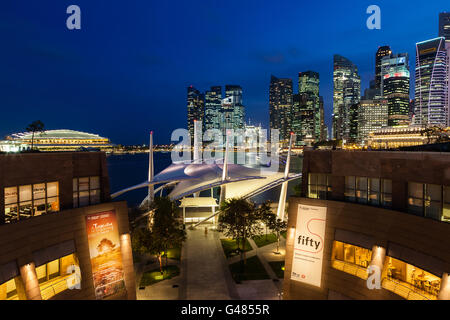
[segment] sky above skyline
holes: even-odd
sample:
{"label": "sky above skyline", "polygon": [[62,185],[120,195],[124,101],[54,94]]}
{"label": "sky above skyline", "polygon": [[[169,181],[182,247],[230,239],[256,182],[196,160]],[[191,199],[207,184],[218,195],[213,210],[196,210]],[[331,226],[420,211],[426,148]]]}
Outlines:
{"label": "sky above skyline", "polygon": [[[320,94],[324,97],[326,121],[330,125],[333,88],[333,54],[344,55],[358,66],[362,81],[362,95],[374,76],[375,53],[379,46],[390,45],[394,53],[408,52],[410,56],[410,72],[414,75],[415,43],[438,36],[438,13],[450,10],[449,2],[444,0],[422,1],[303,1],[229,0],[158,1],[140,0],[131,1],[79,0],[63,1],[45,0],[37,1],[3,0],[0,12],[0,35],[3,43],[0,53],[0,104],[2,111],[0,123],[0,138],[12,133],[24,131],[27,125],[35,120],[42,120],[48,129],[71,129],[100,134],[119,144],[147,144],[149,130],[155,130],[155,143],[168,143],[173,129],[186,127],[186,89],[190,84],[203,92],[214,85],[237,84],[242,86],[247,119],[267,127],[269,115],[269,84],[271,75],[293,78],[296,93],[298,72],[312,70],[320,73]],[[76,3],[81,9],[81,30],[67,30],[66,25],[66,7]],[[381,8],[381,30],[368,30],[366,8],[374,3]]]}

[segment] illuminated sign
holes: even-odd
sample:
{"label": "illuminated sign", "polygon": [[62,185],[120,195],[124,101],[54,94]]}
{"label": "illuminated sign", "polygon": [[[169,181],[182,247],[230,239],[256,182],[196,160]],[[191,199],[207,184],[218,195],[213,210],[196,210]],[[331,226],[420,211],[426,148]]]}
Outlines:
{"label": "illuminated sign", "polygon": [[86,227],[88,238],[89,249],[92,271],[96,299],[101,299],[125,289],[121,252],[118,228],[115,211],[107,211],[86,216]]}
{"label": "illuminated sign", "polygon": [[294,241],[294,245],[293,260],[291,278],[293,280],[320,287],[321,286],[322,268],[324,246],[326,217],[326,207],[309,206],[300,204],[298,208],[296,229]]}

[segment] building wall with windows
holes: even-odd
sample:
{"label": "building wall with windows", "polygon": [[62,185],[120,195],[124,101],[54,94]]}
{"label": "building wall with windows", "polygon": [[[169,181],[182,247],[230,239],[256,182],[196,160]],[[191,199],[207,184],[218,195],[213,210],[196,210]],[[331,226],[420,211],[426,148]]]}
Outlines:
{"label": "building wall with windows", "polygon": [[[449,215],[450,211],[450,154],[418,152],[306,151],[304,155],[303,172],[304,178],[302,184],[302,197],[291,197],[289,204],[289,214],[286,251],[286,268],[284,284],[284,298],[289,299],[335,299],[340,296],[355,299],[397,299],[420,300],[450,299],[450,252],[447,247],[450,233]],[[314,287],[290,279],[293,258],[294,238],[299,204],[327,207],[321,287]],[[380,267],[380,289],[369,289],[367,285],[368,267],[373,265]]]}
{"label": "building wall with windows", "polygon": [[113,265],[117,266],[112,273],[119,277],[113,290],[105,285],[102,297],[108,299],[135,299],[135,284],[130,234],[128,222],[128,210],[126,202],[110,202],[109,183],[105,154],[98,152],[86,152],[84,153],[40,153],[0,155],[0,300],[96,299],[103,287],[97,285],[97,295],[94,288],[93,267],[99,268],[96,279],[103,277],[102,273],[108,272],[92,261],[90,246],[88,235],[92,233],[87,226],[87,216],[111,213],[111,223],[114,234],[107,236],[115,249],[104,253],[114,258]]}
{"label": "building wall with windows", "polygon": [[[98,152],[77,152],[75,153],[48,153],[14,154],[0,155],[0,224],[13,222],[44,214],[58,212],[66,209],[109,201],[109,181],[105,154]],[[79,185],[79,190],[75,190]],[[78,203],[78,195],[80,203]]]}

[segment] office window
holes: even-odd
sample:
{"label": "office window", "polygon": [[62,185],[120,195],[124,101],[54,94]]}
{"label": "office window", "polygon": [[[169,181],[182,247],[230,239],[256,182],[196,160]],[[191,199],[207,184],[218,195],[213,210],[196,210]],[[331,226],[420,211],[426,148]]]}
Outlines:
{"label": "office window", "polygon": [[377,206],[381,204],[380,195],[381,191],[380,184],[380,179],[373,178],[369,178],[368,186],[369,188],[369,197],[368,201],[370,205],[372,205]]}
{"label": "office window", "polygon": [[368,249],[338,241],[333,241],[332,260],[332,267],[335,269],[357,276],[363,279],[367,279],[367,274],[366,270],[369,265],[371,261],[372,255],[372,251]]}
{"label": "office window", "polygon": [[356,177],[352,176],[346,176],[345,179],[345,199],[348,201],[354,202],[356,199]]}
{"label": "office window", "polygon": [[57,212],[60,210],[59,199],[59,186],[58,182],[45,182],[43,183],[10,187],[4,189],[5,206],[5,223],[10,223],[26,219],[31,217],[53,212]]}
{"label": "office window", "polygon": [[408,212],[420,216],[422,216],[436,220],[448,222],[450,221],[449,204],[450,196],[449,187],[445,186],[410,182],[408,185]]}
{"label": "office window", "polygon": [[412,300],[435,300],[439,294],[441,282],[441,278],[406,262],[387,256],[385,264],[386,278],[383,279],[382,283],[382,287],[404,297],[405,299]]}
{"label": "office window", "polygon": [[381,182],[382,189],[381,190],[381,196],[382,206],[386,208],[391,208],[392,206],[392,180],[384,179],[382,179]]}
{"label": "office window", "polygon": [[100,203],[100,189],[101,191],[100,183],[100,179],[97,175],[96,177],[91,177],[73,178],[73,204],[74,208],[86,206],[95,204]]}
{"label": "office window", "polygon": [[47,300],[57,294],[69,289],[69,287],[75,286],[80,280],[80,274],[76,273],[79,268],[79,262],[77,256],[74,254],[70,254],[37,267],[36,271],[42,298],[43,300]]}
{"label": "office window", "polygon": [[365,177],[356,177],[356,199],[358,203],[367,204],[368,202],[368,179]]}
{"label": "office window", "polygon": [[355,202],[376,206],[380,206],[390,208],[392,204],[392,181],[385,179],[361,177],[347,176],[345,179],[345,197],[346,201]]}
{"label": "office window", "polygon": [[325,200],[331,198],[331,193],[330,176],[326,174],[318,174],[310,173],[308,176],[308,198]]}
{"label": "office window", "polygon": [[421,216],[423,216],[423,207],[424,189],[424,185],[425,184],[409,182],[411,183],[408,183],[408,211],[413,214]]}
{"label": "office window", "polygon": [[445,222],[450,222],[450,187],[448,186],[444,186],[444,195],[443,193],[444,198],[442,219],[441,220]]}

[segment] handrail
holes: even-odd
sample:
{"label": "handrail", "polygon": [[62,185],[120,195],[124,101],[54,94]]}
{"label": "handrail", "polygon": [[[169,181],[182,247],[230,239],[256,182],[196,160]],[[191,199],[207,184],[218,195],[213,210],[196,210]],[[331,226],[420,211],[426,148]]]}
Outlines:
{"label": "handrail", "polygon": [[[70,275],[67,275],[62,279],[56,282],[45,287],[40,290],[44,300],[48,299],[59,293],[63,291],[67,288],[67,279],[68,279]],[[55,290],[58,288],[64,288],[61,290]],[[47,291],[50,291],[50,294],[47,294]],[[64,283],[64,284],[62,287],[61,284]],[[51,292],[50,290],[51,288]],[[45,295],[45,299],[44,297]]]}
{"label": "handrail", "polygon": [[[382,285],[384,288],[395,293],[400,295],[396,289],[398,286],[403,289],[406,289],[408,292],[406,296],[407,297],[403,296],[403,297],[408,300],[413,300],[411,299],[409,299],[411,294],[412,293],[420,296],[424,299],[422,300],[433,300],[429,298],[421,293],[414,290],[407,286],[406,286],[399,281],[393,278],[384,277],[382,281]],[[392,290],[388,289],[385,285],[384,287],[383,284],[386,282],[384,281],[389,281],[394,283],[395,285],[394,289]],[[417,300],[418,299],[413,299],[415,300]]]}

